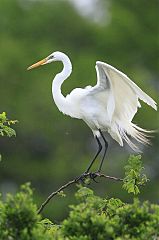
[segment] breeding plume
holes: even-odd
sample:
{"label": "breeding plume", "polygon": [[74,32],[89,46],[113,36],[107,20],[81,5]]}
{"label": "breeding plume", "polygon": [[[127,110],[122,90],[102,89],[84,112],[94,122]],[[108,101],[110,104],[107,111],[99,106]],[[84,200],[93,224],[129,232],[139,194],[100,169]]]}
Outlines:
{"label": "breeding plume", "polygon": [[123,73],[110,65],[100,61],[97,61],[95,66],[97,74],[97,83],[94,87],[88,86],[84,89],[80,88],[76,88],[69,94],[66,97],[61,94],[61,85],[70,75],[72,71],[72,65],[70,60],[66,54],[56,51],[44,59],[34,64],[28,68],[28,70],[51,62],[60,61],[63,63],[63,70],[56,75],[52,83],[52,92],[54,101],[58,108],[61,112],[74,118],[82,119],[91,129],[98,144],[98,151],[86,171],[88,173],[92,165],[102,149],[102,145],[100,140],[100,136],[104,141],[104,152],[98,171],[100,171],[104,160],[108,145],[103,133],[107,131],[111,136],[114,139],[122,146],[124,141],[128,143],[128,144],[134,151],[139,152],[137,145],[132,142],[132,138],[139,142],[145,144],[149,143],[147,136],[151,131],[143,129],[132,123],[132,120],[137,111],[141,106],[139,100],[143,101],[156,110],[157,110],[156,102],[144,92],[131,80]]}

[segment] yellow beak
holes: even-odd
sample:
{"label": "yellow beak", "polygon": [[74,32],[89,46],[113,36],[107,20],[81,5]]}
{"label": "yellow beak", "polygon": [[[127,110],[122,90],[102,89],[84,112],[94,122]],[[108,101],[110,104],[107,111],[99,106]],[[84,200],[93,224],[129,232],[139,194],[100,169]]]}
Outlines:
{"label": "yellow beak", "polygon": [[27,70],[29,70],[40,66],[44,64],[46,64],[47,60],[47,58],[44,58],[46,59],[41,59],[43,60],[39,61],[36,63],[28,67]]}

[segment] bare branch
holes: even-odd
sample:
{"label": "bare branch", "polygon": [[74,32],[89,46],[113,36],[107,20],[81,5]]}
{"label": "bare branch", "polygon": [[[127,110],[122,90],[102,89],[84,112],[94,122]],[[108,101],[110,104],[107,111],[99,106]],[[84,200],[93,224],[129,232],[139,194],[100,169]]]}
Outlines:
{"label": "bare branch", "polygon": [[119,178],[107,175],[103,174],[99,174],[97,173],[98,178],[99,177],[103,177],[111,180],[119,181],[123,181],[123,179],[121,178]]}
{"label": "bare branch", "polygon": [[42,204],[38,210],[37,213],[40,214],[44,208],[48,203],[51,199],[63,190],[67,188],[69,186],[79,182],[83,182],[84,183],[86,179],[87,178],[89,177],[90,179],[95,181],[96,176],[97,177],[101,177],[112,180],[119,181],[123,181],[123,179],[111,176],[106,175],[99,172],[94,172],[96,173],[85,173],[81,176],[70,181],[64,185],[60,187],[57,191],[51,193],[48,197]]}

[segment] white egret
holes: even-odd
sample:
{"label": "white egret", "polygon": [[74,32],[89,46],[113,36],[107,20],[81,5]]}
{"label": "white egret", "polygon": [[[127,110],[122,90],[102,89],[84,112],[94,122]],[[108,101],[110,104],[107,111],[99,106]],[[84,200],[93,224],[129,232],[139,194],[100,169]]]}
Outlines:
{"label": "white egret", "polygon": [[114,139],[123,147],[123,140],[127,142],[128,144],[134,151],[139,152],[138,147],[129,139],[132,138],[143,144],[149,144],[148,135],[151,131],[143,129],[132,123],[132,120],[137,111],[141,106],[139,101],[140,99],[156,110],[157,110],[156,102],[144,92],[131,80],[123,73],[110,65],[100,61],[97,61],[95,66],[97,74],[97,83],[94,87],[88,86],[85,89],[79,88],[74,89],[71,93],[64,97],[61,92],[61,86],[65,79],[69,77],[72,71],[72,65],[68,56],[61,52],[56,51],[44,59],[30,66],[28,70],[51,62],[60,61],[63,63],[63,70],[56,75],[52,83],[52,92],[55,103],[61,112],[74,118],[82,119],[91,129],[98,144],[98,150],[90,165],[84,173],[88,173],[92,165],[102,149],[102,145],[99,138],[102,137],[104,141],[104,152],[98,171],[100,171],[105,157],[108,145],[103,133],[107,131],[111,136]]}

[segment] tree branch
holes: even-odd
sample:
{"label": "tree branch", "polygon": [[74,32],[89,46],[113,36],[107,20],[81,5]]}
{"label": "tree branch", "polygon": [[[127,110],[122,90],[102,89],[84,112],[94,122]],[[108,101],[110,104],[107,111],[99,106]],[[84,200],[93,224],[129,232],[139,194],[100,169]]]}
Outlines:
{"label": "tree branch", "polygon": [[39,214],[41,213],[44,208],[48,203],[51,199],[63,190],[67,188],[69,186],[79,182],[83,182],[83,184],[88,177],[90,178],[90,179],[95,181],[96,176],[97,177],[100,177],[101,179],[101,177],[112,180],[119,181],[123,181],[123,179],[107,175],[97,172],[98,173],[85,173],[81,176],[70,181],[64,185],[60,187],[57,191],[51,193],[48,197],[41,205],[37,212]]}

